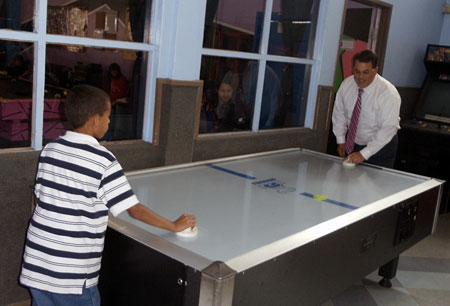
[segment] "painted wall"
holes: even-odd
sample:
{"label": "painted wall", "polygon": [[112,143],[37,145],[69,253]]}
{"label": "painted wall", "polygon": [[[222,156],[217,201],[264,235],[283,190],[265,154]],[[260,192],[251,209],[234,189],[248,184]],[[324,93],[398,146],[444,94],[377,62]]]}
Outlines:
{"label": "painted wall", "polygon": [[[440,44],[445,45],[450,45],[450,13],[446,13],[448,14],[444,14],[443,20],[442,31],[441,30]],[[450,4],[450,0],[446,0],[446,4]]]}
{"label": "painted wall", "polygon": [[387,46],[384,70],[383,75],[395,85],[402,87],[421,87],[425,76],[426,72],[423,62],[427,44],[432,43],[439,44],[441,40],[441,30],[443,26],[444,16],[441,10],[446,1],[444,0],[390,0],[385,2],[393,4],[393,10]]}
{"label": "painted wall", "polygon": [[[444,16],[441,11],[445,0],[385,0],[386,3],[392,4],[393,8],[384,66],[383,76],[390,80],[395,85],[401,87],[421,87],[426,73],[423,61],[427,43],[444,43],[446,37],[446,43],[450,44],[450,15],[446,15],[444,24]],[[325,40],[324,54],[319,84],[326,85],[331,85],[333,81],[337,50],[342,21],[342,13],[344,8],[345,0],[329,1],[328,15],[324,40]],[[427,22],[417,22],[419,20]]]}

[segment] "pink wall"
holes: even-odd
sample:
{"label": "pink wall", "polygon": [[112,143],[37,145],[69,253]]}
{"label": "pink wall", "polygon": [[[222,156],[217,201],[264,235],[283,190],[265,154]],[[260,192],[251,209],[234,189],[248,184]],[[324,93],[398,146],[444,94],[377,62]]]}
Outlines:
{"label": "pink wall", "polygon": [[[256,12],[260,12],[264,11],[265,1],[263,0],[227,0],[225,5],[225,0],[220,0],[218,6],[216,18],[217,20],[231,25],[240,28],[244,29],[253,33],[255,28]],[[235,8],[239,8],[238,10]]]}
{"label": "pink wall", "polygon": [[[217,21],[226,23],[236,27],[244,29],[253,33],[255,29],[256,17],[256,13],[265,11],[265,0],[226,0],[226,5],[224,0],[219,0],[218,8],[216,17]],[[281,0],[274,0],[272,12],[281,12]]]}

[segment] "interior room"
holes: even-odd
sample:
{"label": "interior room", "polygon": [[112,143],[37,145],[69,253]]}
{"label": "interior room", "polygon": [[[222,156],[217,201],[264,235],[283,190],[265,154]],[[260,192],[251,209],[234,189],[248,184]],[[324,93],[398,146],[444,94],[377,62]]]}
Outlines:
{"label": "interior room", "polygon": [[[435,306],[448,304],[450,293],[450,0],[209,0],[185,1],[139,0],[0,0],[0,198],[0,306],[30,306],[34,297],[22,275],[32,268],[37,290],[53,294],[67,295],[70,277],[77,276],[75,293],[90,288],[98,291],[103,305],[208,305],[316,305],[320,306],[393,305]],[[89,193],[105,209],[93,217],[78,206],[57,207],[61,193],[44,201],[39,173],[53,173],[41,168],[48,163],[45,154],[72,134],[83,134],[71,116],[70,97],[81,85],[103,93],[110,113],[103,111],[89,116],[103,118],[103,132],[88,130],[89,140],[120,168],[115,176],[125,180],[117,188],[131,188],[129,198],[168,219],[169,228],[135,220],[131,204],[115,211],[106,192],[110,179],[100,174],[98,193]],[[337,112],[348,83],[356,93],[367,75],[374,77],[362,92],[362,118],[375,116],[389,100],[375,96],[371,114],[363,103],[373,81],[384,81],[398,105],[389,139],[370,153],[381,133],[369,139],[356,133],[355,149],[346,151],[354,105],[359,104],[355,96],[346,112],[344,142],[337,135]],[[63,266],[77,269],[60,259],[73,240],[58,241],[62,236],[85,235],[68,229],[97,219],[105,216],[97,237],[101,262],[88,265],[94,272],[64,274]],[[45,260],[34,246],[37,238],[59,245],[61,253]],[[390,143],[396,139],[391,167],[375,163],[371,157]],[[70,214],[79,208],[83,217],[72,222],[56,221],[57,216]],[[75,169],[81,169],[89,154],[77,154],[78,147],[65,155],[80,158]],[[183,214],[196,216],[195,229],[176,219]],[[376,63],[359,57],[365,49],[376,55]],[[384,113],[370,128],[380,129],[390,113]],[[55,189],[90,183],[75,179],[72,184],[60,183]],[[61,225],[45,239],[42,233],[51,232],[49,223]],[[58,182],[70,176],[53,172]],[[36,235],[36,217],[43,222]],[[40,213],[53,207],[48,215]]]}

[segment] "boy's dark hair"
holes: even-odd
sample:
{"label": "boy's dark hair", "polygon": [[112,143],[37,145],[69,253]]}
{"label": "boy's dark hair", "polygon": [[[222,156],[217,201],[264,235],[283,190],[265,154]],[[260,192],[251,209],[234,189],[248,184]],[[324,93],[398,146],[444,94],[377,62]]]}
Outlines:
{"label": "boy's dark hair", "polygon": [[353,60],[353,64],[357,63],[355,62],[358,61],[364,63],[369,63],[369,61],[372,65],[372,68],[376,68],[378,65],[378,57],[375,52],[374,52],[370,50],[364,50],[354,55]]}
{"label": "boy's dark hair", "polygon": [[72,88],[65,101],[65,115],[70,125],[75,129],[82,127],[92,117],[96,115],[103,115],[108,108],[109,100],[107,93],[100,89],[89,85],[77,85]]}

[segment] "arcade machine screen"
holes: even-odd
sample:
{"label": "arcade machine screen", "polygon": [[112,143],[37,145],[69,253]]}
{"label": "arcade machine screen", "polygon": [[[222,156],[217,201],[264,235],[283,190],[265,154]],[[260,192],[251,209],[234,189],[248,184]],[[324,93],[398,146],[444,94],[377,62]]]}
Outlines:
{"label": "arcade machine screen", "polygon": [[448,125],[450,124],[450,46],[428,45],[424,61],[427,71],[427,76],[419,96],[415,111],[415,117],[420,120],[430,121]]}

